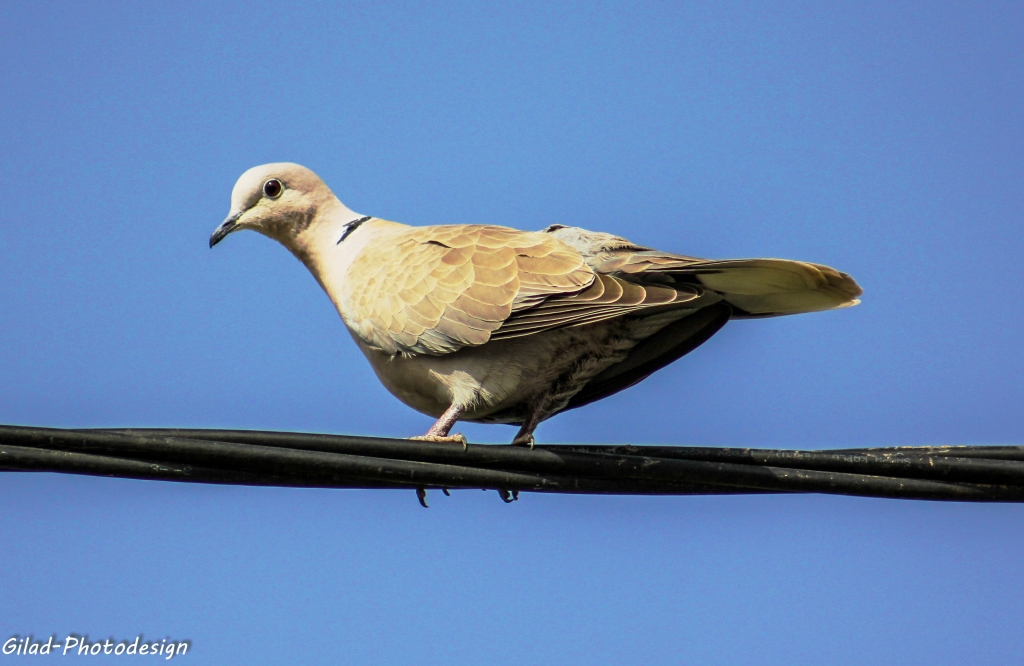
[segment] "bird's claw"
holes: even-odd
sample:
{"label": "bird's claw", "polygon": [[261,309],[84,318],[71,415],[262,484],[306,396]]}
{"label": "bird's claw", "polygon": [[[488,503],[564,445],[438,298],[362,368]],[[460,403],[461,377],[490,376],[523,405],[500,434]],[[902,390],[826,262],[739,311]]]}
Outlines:
{"label": "bird's claw", "polygon": [[408,439],[416,441],[422,441],[442,443],[454,443],[461,444],[464,451],[468,449],[468,442],[465,436],[460,433],[455,433],[457,434],[447,436],[433,435],[426,435],[411,437]]}
{"label": "bird's claw", "polygon": [[506,489],[501,488],[497,490],[502,501],[506,503],[510,503],[518,500],[519,492],[518,490],[514,490],[510,491]]}
{"label": "bird's claw", "polygon": [[[429,508],[426,501],[426,489],[423,487],[418,487],[416,490],[416,495],[418,500],[422,507]],[[450,497],[450,493],[447,487],[440,487],[444,495]],[[518,493],[516,491],[516,499]]]}
{"label": "bird's claw", "polygon": [[535,445],[535,439],[533,433],[527,436],[522,438],[518,437],[514,439],[511,443],[512,446],[525,446],[532,450]]}

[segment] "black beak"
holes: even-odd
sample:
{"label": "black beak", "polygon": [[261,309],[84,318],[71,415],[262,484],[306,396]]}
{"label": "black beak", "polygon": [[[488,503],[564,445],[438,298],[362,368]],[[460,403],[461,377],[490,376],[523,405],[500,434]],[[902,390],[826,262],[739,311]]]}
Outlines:
{"label": "black beak", "polygon": [[228,217],[213,233],[210,238],[209,243],[211,249],[226,236],[237,228],[237,220],[243,213],[239,212]]}

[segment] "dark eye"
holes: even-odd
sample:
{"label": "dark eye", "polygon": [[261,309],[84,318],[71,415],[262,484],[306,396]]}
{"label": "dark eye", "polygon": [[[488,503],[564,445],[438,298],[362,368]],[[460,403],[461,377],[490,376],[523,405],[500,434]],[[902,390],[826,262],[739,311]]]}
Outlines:
{"label": "dark eye", "polygon": [[284,188],[283,184],[277,179],[270,179],[263,184],[263,192],[265,196],[271,199],[275,199],[280,196]]}

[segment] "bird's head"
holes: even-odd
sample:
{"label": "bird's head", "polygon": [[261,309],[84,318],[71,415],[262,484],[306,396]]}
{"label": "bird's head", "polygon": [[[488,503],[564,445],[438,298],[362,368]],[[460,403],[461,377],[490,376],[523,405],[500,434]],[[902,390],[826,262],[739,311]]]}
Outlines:
{"label": "bird's head", "polygon": [[241,229],[252,229],[277,240],[290,247],[295,239],[314,223],[318,213],[325,207],[340,203],[324,182],[312,171],[300,165],[292,163],[273,163],[254,167],[243,173],[233,188],[229,215],[210,237],[211,248],[232,232]]}

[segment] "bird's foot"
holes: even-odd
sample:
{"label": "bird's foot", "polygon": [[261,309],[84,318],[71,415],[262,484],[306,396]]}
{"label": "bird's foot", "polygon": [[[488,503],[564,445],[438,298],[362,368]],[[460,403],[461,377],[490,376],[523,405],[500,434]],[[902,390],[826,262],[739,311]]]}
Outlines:
{"label": "bird's foot", "polygon": [[[426,501],[427,493],[426,488],[422,487],[418,487],[416,490],[416,495],[419,502],[423,508],[429,508],[429,507]],[[441,487],[443,494],[450,497],[450,493],[447,487]],[[516,499],[518,494],[516,491]]]}
{"label": "bird's foot", "polygon": [[534,449],[535,441],[533,433],[525,436],[520,437],[516,437],[511,443],[512,446],[525,446],[530,449]]}
{"label": "bird's foot", "polygon": [[454,443],[461,444],[464,450],[468,450],[468,442],[464,435],[460,433],[455,433],[457,434],[444,436],[438,435],[427,435],[411,437],[409,439],[411,440],[444,443]]}
{"label": "bird's foot", "polygon": [[506,503],[510,503],[518,500],[519,496],[519,490],[512,490],[511,492],[505,489],[498,489],[499,496],[501,497],[502,501]]}

